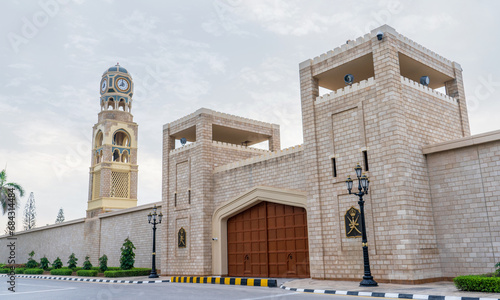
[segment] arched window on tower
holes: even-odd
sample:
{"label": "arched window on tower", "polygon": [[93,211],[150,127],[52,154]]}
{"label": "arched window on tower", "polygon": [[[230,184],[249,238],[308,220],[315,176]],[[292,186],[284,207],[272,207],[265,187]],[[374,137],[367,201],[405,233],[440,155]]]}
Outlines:
{"label": "arched window on tower", "polygon": [[122,98],[121,97],[119,104],[119,110],[120,108],[124,111],[126,111],[126,103],[124,99]]}
{"label": "arched window on tower", "polygon": [[128,134],[125,130],[121,129],[114,134],[113,139],[113,144],[117,146],[128,147],[130,147],[130,139]]}
{"label": "arched window on tower", "polygon": [[110,110],[110,109],[113,110],[115,109],[115,103],[113,99],[114,98],[109,98],[108,101],[107,109]]}
{"label": "arched window on tower", "polygon": [[113,161],[116,162],[120,162],[120,154],[118,149],[114,149],[116,150],[113,153]]}
{"label": "arched window on tower", "polygon": [[127,150],[124,150],[121,157],[121,162],[126,163],[130,162],[129,161],[129,155]]}
{"label": "arched window on tower", "polygon": [[95,147],[97,148],[102,146],[103,144],[103,135],[102,131],[99,130],[97,134],[96,133],[95,145],[96,143]]}

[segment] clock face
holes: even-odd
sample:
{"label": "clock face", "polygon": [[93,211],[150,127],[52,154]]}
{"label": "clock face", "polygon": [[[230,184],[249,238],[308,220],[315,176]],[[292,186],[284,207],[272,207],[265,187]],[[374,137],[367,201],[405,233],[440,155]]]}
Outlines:
{"label": "clock face", "polygon": [[128,90],[129,88],[129,83],[127,79],[123,78],[118,78],[116,82],[116,87],[119,91],[124,92]]}
{"label": "clock face", "polygon": [[103,78],[101,82],[101,93],[105,92],[107,87],[107,79],[105,78]]}

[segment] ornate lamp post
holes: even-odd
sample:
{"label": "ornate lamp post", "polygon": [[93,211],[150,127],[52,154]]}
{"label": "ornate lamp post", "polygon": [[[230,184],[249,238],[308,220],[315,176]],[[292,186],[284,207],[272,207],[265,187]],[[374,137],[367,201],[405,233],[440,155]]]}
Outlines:
{"label": "ornate lamp post", "polygon": [[354,168],[358,179],[358,193],[352,193],[353,181],[349,176],[346,181],[347,187],[349,194],[353,194],[359,197],[358,203],[360,207],[360,211],[362,235],[362,242],[364,265],[364,274],[363,279],[360,283],[360,286],[376,286],[379,284],[373,279],[370,268],[368,247],[366,231],[364,212],[364,204],[363,195],[368,194],[369,182],[368,178],[364,173],[362,176],[362,169],[359,164]]}
{"label": "ornate lamp post", "polygon": [[[156,225],[161,223],[161,221],[163,216],[161,212],[157,216],[157,208],[155,204],[153,208],[153,213],[149,213],[148,216],[148,223],[153,224],[153,242],[152,263],[152,269],[149,278],[157,278],[159,277],[156,271],[156,259],[155,261],[156,253],[155,247],[156,239]],[[157,218],[158,216],[158,220],[157,222]]]}

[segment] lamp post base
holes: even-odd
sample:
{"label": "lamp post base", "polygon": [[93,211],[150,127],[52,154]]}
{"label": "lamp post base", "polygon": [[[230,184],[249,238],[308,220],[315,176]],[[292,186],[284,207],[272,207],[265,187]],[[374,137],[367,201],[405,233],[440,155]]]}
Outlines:
{"label": "lamp post base", "polygon": [[149,274],[149,278],[157,278],[160,277],[156,274],[158,273],[152,271],[150,275]]}
{"label": "lamp post base", "polygon": [[362,281],[360,282],[360,286],[378,286],[378,284],[375,280],[374,281],[372,276],[364,276]]}

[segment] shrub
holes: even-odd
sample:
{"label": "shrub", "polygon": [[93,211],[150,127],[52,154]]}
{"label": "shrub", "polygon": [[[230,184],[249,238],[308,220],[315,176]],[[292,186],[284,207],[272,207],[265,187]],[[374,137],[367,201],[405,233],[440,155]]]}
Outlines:
{"label": "shrub", "polygon": [[500,277],[500,262],[496,263],[498,264],[495,264],[496,269],[497,267],[496,272],[496,276]]}
{"label": "shrub", "polygon": [[24,274],[24,272],[26,268],[15,268],[15,274]]}
{"label": "shrub", "polygon": [[92,269],[92,265],[89,259],[89,256],[87,256],[86,255],[85,260],[83,264],[83,268],[81,269],[86,270],[90,270]]}
{"label": "shrub", "polygon": [[127,237],[124,242],[121,248],[120,267],[123,270],[129,270],[133,268],[135,261],[135,254],[133,250],[134,249],[136,249],[132,242],[130,241],[128,237]]}
{"label": "shrub", "polygon": [[103,256],[99,258],[99,267],[100,271],[104,272],[108,270],[107,263],[108,259],[106,255],[103,255]]}
{"label": "shrub", "polygon": [[108,267],[108,269],[106,270],[111,271],[116,271],[121,270],[120,267]]}
{"label": "shrub", "polygon": [[59,269],[54,269],[50,271],[50,274],[53,275],[63,275],[68,276],[72,275],[73,271],[70,269],[61,268]]}
{"label": "shrub", "polygon": [[33,252],[32,250],[29,254],[30,258],[29,256],[28,261],[26,264],[26,268],[30,269],[35,268],[39,267],[38,266],[38,264],[33,258],[33,257],[35,254],[34,250]]}
{"label": "shrub", "polygon": [[10,273],[11,269],[9,268],[1,268],[0,270],[0,274],[6,274]]}
{"label": "shrub", "polygon": [[69,257],[69,259],[67,263],[68,263],[68,267],[71,269],[76,268],[77,263],[78,259],[76,257],[74,253],[72,253]]}
{"label": "shrub", "polygon": [[467,275],[465,276],[458,276],[453,279],[455,285],[459,290],[468,291],[473,291],[493,293],[500,293],[500,277],[486,277],[479,275]]}
{"label": "shrub", "polygon": [[85,269],[77,271],[77,275],[80,276],[96,276],[98,272],[97,270],[86,270]]}
{"label": "shrub", "polygon": [[104,272],[104,276],[107,277],[120,277],[139,276],[143,276],[148,275],[152,272],[150,268],[132,268],[134,269],[127,270],[107,271]]}
{"label": "shrub", "polygon": [[50,263],[48,259],[45,256],[41,258],[40,263],[40,267],[45,270],[48,270],[49,269],[49,265]]}
{"label": "shrub", "polygon": [[58,269],[62,268],[63,265],[61,259],[58,257],[57,257],[52,264],[52,265],[54,269]]}
{"label": "shrub", "polygon": [[6,264],[1,264],[0,262],[0,269],[2,269],[6,267]]}
{"label": "shrub", "polygon": [[24,270],[24,274],[43,274],[44,270],[43,269],[33,268],[31,269],[26,269]]}

